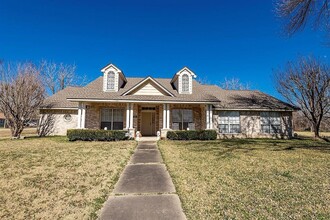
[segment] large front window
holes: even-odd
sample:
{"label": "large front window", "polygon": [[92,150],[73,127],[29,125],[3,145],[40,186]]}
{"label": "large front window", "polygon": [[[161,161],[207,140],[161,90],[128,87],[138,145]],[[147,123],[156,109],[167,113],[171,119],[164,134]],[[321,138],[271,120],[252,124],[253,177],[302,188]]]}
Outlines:
{"label": "large front window", "polygon": [[101,112],[101,129],[107,128],[107,130],[122,130],[123,128],[123,110],[121,109],[117,109],[103,108]]}
{"label": "large front window", "polygon": [[108,72],[107,77],[107,89],[110,90],[114,90],[115,86],[115,73],[113,71],[109,71],[111,72]]}
{"label": "large front window", "polygon": [[261,112],[260,114],[261,132],[264,133],[271,133],[269,134],[279,133],[281,130],[281,118],[279,112]]}
{"label": "large front window", "polygon": [[193,111],[189,109],[173,109],[172,112],[172,129],[175,130],[187,130],[188,127],[190,130],[194,130],[195,128],[195,126],[193,122]]}
{"label": "large front window", "polygon": [[219,119],[220,117],[219,124],[219,132],[222,133],[240,133],[240,116],[238,111],[223,111],[219,113]]}

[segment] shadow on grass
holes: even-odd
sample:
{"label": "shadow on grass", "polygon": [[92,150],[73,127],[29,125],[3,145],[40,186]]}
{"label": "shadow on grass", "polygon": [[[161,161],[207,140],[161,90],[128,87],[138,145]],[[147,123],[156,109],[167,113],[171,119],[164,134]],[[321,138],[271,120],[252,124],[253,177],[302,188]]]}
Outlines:
{"label": "shadow on grass", "polygon": [[322,151],[326,153],[330,153],[330,144],[327,142],[318,140],[306,139],[303,140],[299,139],[284,140],[280,139],[223,139],[225,140],[208,141],[204,142],[198,141],[191,141],[184,144],[185,148],[192,151],[199,152],[206,152],[213,153],[218,156],[222,156],[228,153],[232,153],[235,151],[246,152],[246,153],[257,150],[266,151],[291,151],[299,149],[304,149]]}

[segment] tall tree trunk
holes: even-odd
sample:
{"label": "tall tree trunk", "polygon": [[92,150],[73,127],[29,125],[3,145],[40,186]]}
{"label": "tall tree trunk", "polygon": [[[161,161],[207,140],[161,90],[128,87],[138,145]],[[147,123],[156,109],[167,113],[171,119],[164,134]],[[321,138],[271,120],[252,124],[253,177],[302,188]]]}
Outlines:
{"label": "tall tree trunk", "polygon": [[313,127],[314,135],[315,138],[320,139],[321,138],[319,132],[320,128],[320,124],[318,123],[313,123]]}

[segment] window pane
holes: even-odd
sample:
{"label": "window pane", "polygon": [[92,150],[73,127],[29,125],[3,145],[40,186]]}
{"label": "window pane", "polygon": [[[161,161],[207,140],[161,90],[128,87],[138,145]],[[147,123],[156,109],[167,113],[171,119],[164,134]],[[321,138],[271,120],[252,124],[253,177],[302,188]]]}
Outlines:
{"label": "window pane", "polygon": [[123,110],[121,109],[113,109],[113,121],[116,122],[123,122]]}
{"label": "window pane", "polygon": [[189,76],[186,74],[185,73],[182,77],[182,91],[185,92],[189,92]]}
{"label": "window pane", "polygon": [[270,126],[268,125],[261,125],[261,132],[264,133],[270,133]]}
{"label": "window pane", "polygon": [[173,123],[175,122],[179,122],[183,121],[180,119],[182,119],[182,115],[180,110],[178,109],[173,109],[172,112],[172,119]]}
{"label": "window pane", "polygon": [[274,134],[275,132],[275,134],[280,133],[280,125],[271,125],[270,128],[270,133]]}
{"label": "window pane", "polygon": [[112,117],[112,109],[102,109],[101,114],[101,122],[111,122],[112,120],[111,121]]}
{"label": "window pane", "polygon": [[113,122],[113,129],[111,130],[122,130],[123,128],[123,122]]}
{"label": "window pane", "polygon": [[221,124],[220,126],[219,124],[219,129],[220,133],[229,133],[229,125],[227,125]]}
{"label": "window pane", "polygon": [[115,73],[111,71],[111,72],[108,73],[107,78],[108,76],[107,81],[107,89],[114,89],[115,81]]}
{"label": "window pane", "polygon": [[103,128],[107,127],[107,130],[111,130],[111,122],[101,122],[101,129],[105,129]]}
{"label": "window pane", "polygon": [[183,122],[193,122],[193,114],[192,110],[186,109],[184,109],[182,110],[183,114]]}
{"label": "window pane", "polygon": [[240,125],[238,124],[239,125],[236,124],[232,124],[234,125],[230,125],[230,133],[240,133]]}

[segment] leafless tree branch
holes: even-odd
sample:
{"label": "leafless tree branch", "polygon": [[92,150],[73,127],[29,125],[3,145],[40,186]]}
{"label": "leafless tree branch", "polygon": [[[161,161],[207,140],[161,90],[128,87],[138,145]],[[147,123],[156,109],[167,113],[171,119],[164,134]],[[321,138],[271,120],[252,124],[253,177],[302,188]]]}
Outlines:
{"label": "leafless tree branch", "polygon": [[312,124],[315,137],[319,138],[320,126],[325,119],[325,118],[329,117],[330,111],[330,71],[329,66],[312,57],[308,57],[306,58],[301,58],[295,62],[289,62],[285,68],[275,73],[275,78],[277,91],[290,103],[299,107],[304,115],[310,122]]}
{"label": "leafless tree branch", "polygon": [[0,66],[0,109],[4,114],[7,120],[7,124],[11,130],[12,137],[19,138],[21,133],[24,128],[24,122],[31,120],[35,114],[39,107],[43,103],[44,99],[44,88],[40,80],[38,68],[34,64],[30,63],[19,63],[15,64],[3,63]]}

